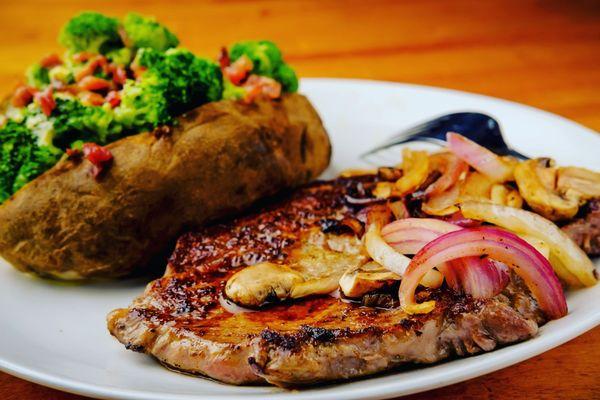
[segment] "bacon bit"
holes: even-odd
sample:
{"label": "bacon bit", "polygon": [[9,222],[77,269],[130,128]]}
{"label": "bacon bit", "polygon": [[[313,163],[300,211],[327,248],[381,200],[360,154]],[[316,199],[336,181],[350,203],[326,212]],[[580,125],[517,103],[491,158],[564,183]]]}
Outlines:
{"label": "bacon bit", "polygon": [[122,86],[126,83],[127,77],[127,75],[126,71],[123,67],[115,66],[112,71],[112,78],[114,83]]}
{"label": "bacon bit", "polygon": [[243,55],[230,65],[224,68],[223,71],[224,75],[235,85],[240,85],[244,81],[245,81],[248,75],[253,68],[253,64],[251,60],[245,55]]}
{"label": "bacon bit", "polygon": [[78,82],[87,76],[93,75],[99,67],[103,69],[104,74],[109,72],[108,67],[108,62],[105,56],[99,55],[93,58],[76,74],[75,79]]}
{"label": "bacon bit", "polygon": [[94,54],[87,52],[81,52],[73,55],[72,57],[74,61],[82,63],[87,61],[94,56],[92,55]]}
{"label": "bacon bit", "polygon": [[142,75],[147,69],[147,68],[134,63],[135,64],[131,64],[130,67],[136,79]]}
{"label": "bacon bit", "polygon": [[227,48],[223,46],[224,47],[221,47],[220,53],[218,59],[221,69],[223,69],[227,67],[231,64],[231,60],[229,56]]}
{"label": "bacon bit", "polygon": [[245,85],[244,87],[246,91],[245,97],[241,100],[246,104],[250,104],[257,98],[261,95],[261,90],[259,86],[257,85],[251,86],[247,86]]}
{"label": "bacon bit", "polygon": [[78,96],[82,103],[83,104],[87,106],[98,106],[104,104],[105,100],[105,98],[101,95],[97,93],[89,91],[86,91],[78,93]]}
{"label": "bacon bit", "polygon": [[260,83],[262,94],[266,95],[268,98],[275,99],[280,97],[282,88],[280,83],[270,78],[262,77],[264,81]]}
{"label": "bacon bit", "polygon": [[77,160],[81,158],[83,154],[81,150],[79,149],[68,148],[67,150],[66,148],[66,152],[68,159],[73,160]]}
{"label": "bacon bit", "polygon": [[83,154],[86,159],[93,165],[91,172],[94,178],[98,178],[106,168],[111,164],[113,160],[113,156],[111,152],[106,148],[97,144],[93,143],[83,143]]}
{"label": "bacon bit", "polygon": [[120,105],[121,101],[120,94],[120,92],[116,91],[113,90],[108,93],[105,99],[105,102],[109,103],[112,109]]}
{"label": "bacon bit", "polygon": [[91,75],[93,75],[95,69],[95,67],[93,71],[90,67],[91,65],[92,64],[88,64],[76,73],[75,78],[75,79],[77,82],[81,80],[85,77]]}
{"label": "bacon bit", "polygon": [[100,58],[98,61],[98,66],[102,68],[103,73],[107,75],[111,72],[109,66],[109,62],[107,58],[103,56],[99,56]]}
{"label": "bacon bit", "polygon": [[56,91],[69,93],[76,96],[81,92],[81,89],[76,85],[78,84],[70,84],[68,85],[64,84],[59,86],[57,85],[53,85],[53,86],[56,90]]}
{"label": "bacon bit", "polygon": [[35,100],[39,105],[42,111],[46,116],[50,116],[52,112],[56,106],[56,103],[53,96],[53,87],[49,87],[41,92],[37,92],[34,96]]}
{"label": "bacon bit", "polygon": [[78,82],[78,86],[83,90],[94,91],[104,90],[110,88],[110,82],[104,79],[93,76],[86,76]]}
{"label": "bacon bit", "polygon": [[281,94],[281,84],[273,79],[267,77],[255,75],[250,75],[243,87],[246,88],[247,92],[243,102],[250,103],[261,95],[271,99],[279,98]]}
{"label": "bacon bit", "polygon": [[18,107],[24,107],[29,104],[32,100],[36,92],[35,88],[28,86],[19,86],[15,91],[11,101],[13,106]]}
{"label": "bacon bit", "polygon": [[48,69],[58,65],[62,65],[62,61],[60,57],[55,53],[54,53],[45,57],[40,61],[40,65],[44,68],[48,68]]}

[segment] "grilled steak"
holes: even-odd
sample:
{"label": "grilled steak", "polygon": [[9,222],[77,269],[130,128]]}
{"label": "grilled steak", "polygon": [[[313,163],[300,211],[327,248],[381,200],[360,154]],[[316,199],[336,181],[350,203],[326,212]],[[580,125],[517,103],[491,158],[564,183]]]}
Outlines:
{"label": "grilled steak", "polygon": [[[360,210],[369,201],[370,189],[378,177],[366,176],[314,183],[247,216],[180,237],[163,277],[150,283],[143,294],[128,308],[115,310],[108,317],[108,327],[111,333],[129,349],[150,354],[168,367],[190,373],[205,375],[228,383],[239,384],[271,383],[282,386],[299,386],[326,381],[358,377],[390,369],[405,363],[432,363],[455,355],[463,356],[493,349],[497,346],[527,339],[533,336],[544,319],[535,302],[516,277],[500,296],[486,300],[476,300],[459,295],[444,287],[435,290],[423,289],[416,294],[419,300],[436,299],[436,310],[426,315],[407,315],[398,308],[365,307],[360,301],[354,302],[331,295],[314,296],[283,303],[275,303],[253,312],[237,312],[229,307],[222,294],[228,278],[241,268],[265,261],[290,264],[303,263],[296,258],[308,257],[301,248],[319,249],[320,259],[335,260],[324,264],[332,275],[345,268],[349,260],[332,256],[349,250],[334,239],[346,238],[350,244],[354,237]],[[321,277],[324,271],[311,271]]]}
{"label": "grilled steak", "polygon": [[600,256],[600,199],[596,199],[589,202],[587,206],[588,209],[585,215],[566,225],[562,228],[589,256]]}

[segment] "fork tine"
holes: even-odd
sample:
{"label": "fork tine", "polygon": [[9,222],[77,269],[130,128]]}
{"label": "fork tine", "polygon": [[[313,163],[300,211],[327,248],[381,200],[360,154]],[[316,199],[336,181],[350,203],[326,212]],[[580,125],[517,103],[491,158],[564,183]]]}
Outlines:
{"label": "fork tine", "polygon": [[365,154],[366,155],[370,154],[384,148],[386,148],[392,145],[404,143],[413,140],[413,137],[419,134],[425,130],[431,125],[432,121],[428,121],[412,127],[406,130],[402,131],[391,137]]}
{"label": "fork tine", "polygon": [[[527,157],[510,148],[504,140],[498,122],[488,115],[476,112],[459,112],[440,116],[419,124],[398,133],[362,155],[361,158],[371,164],[378,164],[391,161],[387,148],[394,148],[399,145],[413,141],[424,141],[444,145],[447,131],[454,131],[459,133],[500,155],[512,155],[522,159],[527,159]],[[399,154],[399,150],[395,150],[396,158]]]}
{"label": "fork tine", "polygon": [[381,166],[392,166],[396,165],[400,163],[402,158],[400,149],[398,144],[397,146],[393,146],[384,148],[379,151],[369,153],[363,156],[362,159],[369,164],[376,167]]}

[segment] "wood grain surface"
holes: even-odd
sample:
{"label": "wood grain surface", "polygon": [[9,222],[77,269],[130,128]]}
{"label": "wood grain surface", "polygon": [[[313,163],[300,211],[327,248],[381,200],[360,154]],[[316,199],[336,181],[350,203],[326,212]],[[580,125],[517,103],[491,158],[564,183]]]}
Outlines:
{"label": "wood grain surface", "polygon": [[[0,24],[3,34],[0,49],[0,86],[3,92],[12,91],[27,66],[50,52],[59,50],[56,40],[58,30],[71,15],[83,9],[98,10],[117,16],[133,10],[158,17],[177,33],[183,45],[200,54],[214,56],[221,45],[240,39],[269,38],[282,47],[288,60],[302,76],[350,77],[398,81],[460,89],[517,101],[553,112],[574,120],[596,130],[600,130],[600,2],[576,0],[432,1],[218,1],[203,2],[188,0],[51,1],[1,0],[0,5]],[[483,377],[434,391],[408,397],[412,399],[600,399],[597,381],[600,375],[600,327],[556,349],[517,365]],[[0,373],[0,398],[8,400],[50,399],[60,400],[84,398],[46,388]]]}

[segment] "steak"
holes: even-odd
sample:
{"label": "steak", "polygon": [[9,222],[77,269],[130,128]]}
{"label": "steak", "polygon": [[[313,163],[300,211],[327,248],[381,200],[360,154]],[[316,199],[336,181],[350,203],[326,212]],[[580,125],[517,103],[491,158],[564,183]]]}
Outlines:
{"label": "steak", "polygon": [[595,199],[590,201],[587,206],[587,210],[584,216],[573,221],[566,225],[562,229],[590,256],[600,256],[600,199]]}
{"label": "steak", "polygon": [[[309,243],[324,254],[348,251],[343,247],[332,245],[334,239],[359,237],[361,209],[371,201],[371,189],[379,177],[370,175],[313,183],[248,215],[185,235],[180,238],[166,268],[164,276],[148,284],[144,293],[128,308],[114,310],[108,316],[108,330],[128,349],[152,355],[167,367],[189,373],[203,375],[232,384],[259,384],[268,382],[280,386],[295,387],[328,381],[360,377],[392,369],[406,363],[431,363],[455,356],[466,356],[532,337],[545,320],[536,303],[517,276],[500,295],[484,301],[458,294],[443,286],[438,289],[419,289],[417,300],[436,299],[436,308],[432,313],[421,315],[407,315],[396,304],[388,308],[363,306],[364,302],[352,301],[333,295],[318,295],[286,302],[276,302],[256,310],[240,310],[229,303],[223,293],[227,279],[242,268],[262,262],[294,264],[305,253],[297,250],[307,245],[307,238],[322,237]],[[346,268],[344,257],[326,266],[330,275]]]}

